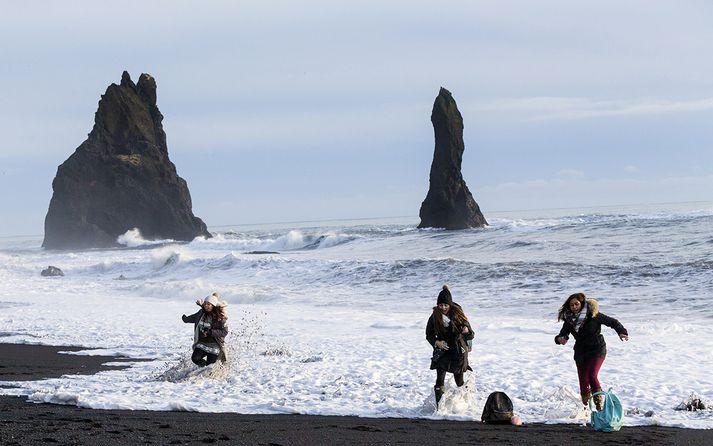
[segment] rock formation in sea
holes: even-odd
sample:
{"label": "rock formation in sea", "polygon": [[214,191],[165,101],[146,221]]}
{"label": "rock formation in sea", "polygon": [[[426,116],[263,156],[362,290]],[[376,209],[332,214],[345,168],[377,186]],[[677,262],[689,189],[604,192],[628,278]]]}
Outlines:
{"label": "rock formation in sea", "polygon": [[64,276],[64,275],[63,271],[59,268],[51,265],[41,271],[41,276],[46,277]]}
{"label": "rock formation in sea", "polygon": [[165,133],[162,126],[163,117],[156,104],[156,81],[148,74],[141,74],[136,84],[125,71],[119,85],[111,84],[99,101],[94,126],[88,137],[65,162],[60,165],[52,184],[53,194],[45,220],[45,233],[43,247],[50,249],[74,249],[117,246],[117,237],[134,228],[138,228],[145,239],[168,239],[188,241],[198,236],[211,237],[204,222],[193,214],[191,198],[186,181],[177,175],[175,166],[169,159]]}
{"label": "rock formation in sea", "polygon": [[451,229],[460,229],[486,226],[487,222],[474,199],[463,178],[461,172],[462,157],[465,148],[463,138],[463,119],[451,94],[448,90],[442,87],[434,103],[431,119],[434,128],[435,138],[434,156],[430,172],[430,186],[426,197],[421,206],[419,214],[421,221],[418,227],[423,228],[429,227]]}

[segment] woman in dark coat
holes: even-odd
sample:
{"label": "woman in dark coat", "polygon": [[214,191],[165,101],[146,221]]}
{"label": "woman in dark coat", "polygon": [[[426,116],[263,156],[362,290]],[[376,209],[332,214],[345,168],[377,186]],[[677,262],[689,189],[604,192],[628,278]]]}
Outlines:
{"label": "woman in dark coat", "polygon": [[224,344],[224,339],[228,333],[226,307],[228,305],[220,301],[218,293],[214,292],[203,301],[199,300],[195,303],[202,307],[199,311],[189,316],[183,315],[182,319],[184,323],[194,323],[194,338],[192,360],[195,364],[202,367],[216,362],[219,359],[225,363],[226,359]]}
{"label": "woman in dark coat", "polygon": [[[615,330],[622,341],[629,340],[628,332],[618,320],[599,312],[599,303],[593,299],[587,299],[583,293],[576,293],[569,296],[560,309],[558,315],[558,321],[563,321],[563,327],[555,338],[555,344],[564,345],[568,342],[570,333],[575,338],[574,353],[574,358],[577,368],[582,402],[587,405],[592,393],[601,391],[602,387],[598,379],[598,373],[606,356],[606,344],[601,332],[601,326],[605,325]],[[594,400],[599,411],[603,403],[602,395],[597,395]]]}
{"label": "woman in dark coat", "polygon": [[433,312],[428,320],[426,328],[426,338],[433,348],[433,353],[430,368],[437,370],[436,383],[434,387],[436,403],[437,407],[442,396],[446,373],[453,373],[456,384],[460,388],[464,383],[463,375],[466,371],[471,369],[468,362],[468,354],[471,350],[472,341],[474,337],[473,329],[459,304],[453,302],[448,286],[444,285],[437,298],[437,306],[433,307]]}

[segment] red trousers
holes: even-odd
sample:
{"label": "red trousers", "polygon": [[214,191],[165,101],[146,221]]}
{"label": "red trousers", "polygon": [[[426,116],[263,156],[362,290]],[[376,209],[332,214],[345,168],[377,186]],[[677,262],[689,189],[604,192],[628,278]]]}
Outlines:
{"label": "red trousers", "polygon": [[588,396],[595,392],[602,390],[598,377],[599,371],[605,359],[605,356],[594,356],[584,360],[578,361],[576,363],[580,387],[580,391],[584,401],[584,396]]}

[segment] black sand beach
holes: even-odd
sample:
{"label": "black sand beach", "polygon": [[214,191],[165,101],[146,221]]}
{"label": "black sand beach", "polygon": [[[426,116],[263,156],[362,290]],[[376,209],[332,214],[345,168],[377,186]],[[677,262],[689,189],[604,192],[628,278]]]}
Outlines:
{"label": "black sand beach", "polygon": [[[54,444],[121,445],[152,444],[299,445],[402,445],[445,444],[552,445],[586,444],[603,445],[698,445],[713,444],[713,431],[656,427],[624,427],[620,432],[607,434],[595,432],[590,428],[577,425],[555,425],[529,424],[518,427],[486,425],[478,422],[412,419],[290,415],[246,415],[231,413],[208,413],[96,410],[59,405],[27,403],[24,398],[1,396],[0,401],[0,445]],[[62,355],[56,353],[72,349],[64,347],[0,344],[0,381],[41,379],[69,374],[91,374],[108,368],[101,364],[122,359],[109,357]]]}
{"label": "black sand beach", "polygon": [[118,366],[105,366],[104,363],[126,361],[126,358],[107,356],[95,356],[59,354],[61,352],[87,350],[81,347],[63,347],[17,344],[0,344],[0,381],[15,381],[38,380],[48,378],[54,378],[69,374],[93,374],[103,370],[122,368]]}

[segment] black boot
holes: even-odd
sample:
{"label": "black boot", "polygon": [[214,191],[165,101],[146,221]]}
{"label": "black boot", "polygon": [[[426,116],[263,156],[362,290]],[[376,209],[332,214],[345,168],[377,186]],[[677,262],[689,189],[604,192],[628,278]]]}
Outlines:
{"label": "black boot", "polygon": [[444,392],[442,387],[434,386],[435,396],[436,405],[436,409],[438,409],[438,405],[441,399]]}

